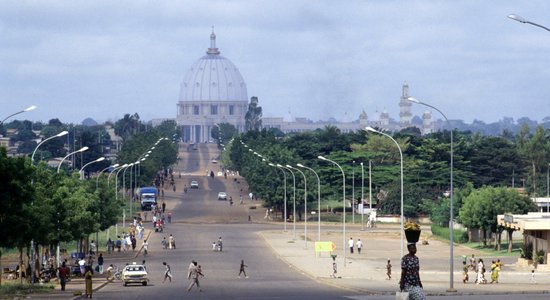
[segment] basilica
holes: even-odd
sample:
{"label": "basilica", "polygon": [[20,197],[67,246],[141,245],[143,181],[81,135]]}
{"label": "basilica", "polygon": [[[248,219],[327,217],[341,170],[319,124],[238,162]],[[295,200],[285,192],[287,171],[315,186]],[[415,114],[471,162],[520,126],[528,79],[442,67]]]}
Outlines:
{"label": "basilica", "polygon": [[[216,45],[216,36],[213,31],[210,36],[210,46],[207,50],[205,55],[193,63],[187,72],[181,84],[176,119],[177,125],[181,127],[183,142],[207,142],[212,140],[211,132],[214,127],[221,123],[228,123],[234,125],[239,132],[243,132],[245,128],[245,117],[248,107],[248,97],[246,83],[236,66],[228,59],[222,56]],[[370,120],[364,110],[358,117],[348,117],[343,121],[312,121],[306,118],[293,117],[290,112],[285,117],[262,117],[262,128],[276,128],[285,133],[310,131],[327,126],[335,126],[343,132],[350,132],[363,129],[367,126],[393,131],[413,126],[418,127],[423,135],[434,131],[434,125],[431,119],[431,112],[427,111],[423,114],[422,119],[414,122],[411,112],[411,103],[407,100],[409,87],[405,81],[402,88],[402,94],[398,104],[400,108],[399,121],[393,120],[385,110],[380,113],[377,120]],[[153,120],[153,123],[158,123],[162,120]]]}

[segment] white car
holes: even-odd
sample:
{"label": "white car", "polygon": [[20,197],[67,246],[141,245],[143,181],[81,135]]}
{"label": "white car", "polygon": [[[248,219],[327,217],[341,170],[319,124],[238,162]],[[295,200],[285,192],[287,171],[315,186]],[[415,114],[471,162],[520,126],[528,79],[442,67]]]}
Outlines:
{"label": "white car", "polygon": [[122,272],[122,277],[123,285],[126,286],[130,283],[137,283],[141,284],[145,286],[147,285],[149,280],[148,278],[148,274],[145,267],[142,265],[138,265],[134,263],[133,264],[125,266],[125,267]]}
{"label": "white car", "polygon": [[227,194],[224,192],[219,192],[218,195],[218,200],[227,200]]}
{"label": "white car", "polygon": [[190,186],[191,189],[198,189],[199,187],[199,185],[197,181],[191,181]]}

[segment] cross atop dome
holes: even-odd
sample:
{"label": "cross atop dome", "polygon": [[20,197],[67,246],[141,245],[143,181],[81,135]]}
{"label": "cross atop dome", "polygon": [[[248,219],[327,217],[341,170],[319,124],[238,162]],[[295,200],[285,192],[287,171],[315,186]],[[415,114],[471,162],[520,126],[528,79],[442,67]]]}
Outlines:
{"label": "cross atop dome", "polygon": [[214,32],[214,26],[212,26],[212,32],[210,36],[210,40],[211,44],[210,47],[206,53],[210,55],[219,55],[220,53],[219,49],[217,48],[216,47],[216,36]]}

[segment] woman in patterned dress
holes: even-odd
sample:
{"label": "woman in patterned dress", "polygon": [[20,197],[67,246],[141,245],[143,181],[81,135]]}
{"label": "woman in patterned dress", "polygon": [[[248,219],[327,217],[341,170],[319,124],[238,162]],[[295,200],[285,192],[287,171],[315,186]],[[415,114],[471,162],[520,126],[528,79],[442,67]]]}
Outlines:
{"label": "woman in patterned dress", "polygon": [[417,251],[416,243],[408,243],[407,246],[409,253],[402,258],[401,265],[402,272],[401,273],[401,278],[399,282],[400,290],[409,292],[409,300],[422,300],[426,299],[423,290],[422,285],[419,274],[419,258],[415,255]]}

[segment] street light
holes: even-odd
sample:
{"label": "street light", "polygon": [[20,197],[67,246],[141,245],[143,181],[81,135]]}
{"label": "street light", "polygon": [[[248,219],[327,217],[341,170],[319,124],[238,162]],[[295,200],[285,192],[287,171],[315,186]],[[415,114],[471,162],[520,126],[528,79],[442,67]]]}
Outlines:
{"label": "street light", "polygon": [[69,133],[67,132],[69,131],[62,131],[56,135],[49,137],[40,142],[36,147],[33,152],[31,156],[31,163],[35,162],[34,161],[34,156],[38,148],[44,143],[54,138],[63,136]]}
{"label": "street light", "polygon": [[80,149],[76,151],[70,153],[63,158],[59,164],[57,169],[57,173],[61,172],[60,171],[60,168],[64,160],[70,156],[77,153],[83,152],[89,149],[87,146],[85,146]]}
{"label": "street light", "polygon": [[354,204],[355,200],[355,178],[354,171],[355,161],[352,161],[352,199],[351,203],[352,209],[352,224],[355,224],[355,208]]}
{"label": "street light", "polygon": [[277,164],[277,166],[283,168],[287,170],[292,174],[293,178],[293,231],[294,239],[296,239],[296,215],[295,217],[296,211],[296,183],[295,176],[291,169],[288,168],[280,164]]}
{"label": "street light", "polygon": [[507,16],[509,18],[516,21],[526,24],[530,24],[544,29],[548,31],[550,31],[550,29],[542,25],[529,21],[518,15],[514,14],[511,14]]}
{"label": "street light", "polygon": [[343,178],[343,228],[342,239],[343,243],[342,246],[344,258],[344,267],[346,267],[346,214],[345,193],[345,174],[343,170],[339,164],[334,161],[331,160],[322,156],[318,156],[319,159],[330,162],[336,165],[340,170],[342,174]]}
{"label": "street light", "polygon": [[98,184],[99,178],[103,172],[111,168],[112,168],[111,173],[115,170],[113,169],[116,169],[119,165],[118,163],[107,167],[100,171],[96,177],[96,189],[98,188]]}
{"label": "street light", "polygon": [[289,165],[286,165],[286,166],[299,172],[303,176],[304,180],[304,227],[304,237],[305,247],[307,250],[307,180],[305,175],[300,169],[293,167]]}
{"label": "street light", "polygon": [[320,179],[317,173],[312,168],[305,166],[301,164],[297,164],[299,167],[307,169],[313,172],[315,175],[317,179],[318,185],[318,227],[318,237],[317,241],[320,241],[321,239],[321,211],[320,192]]}
{"label": "street light", "polygon": [[369,126],[364,129],[365,130],[380,134],[385,136],[389,138],[395,143],[398,148],[400,155],[400,162],[401,184],[401,203],[400,222],[401,226],[400,231],[401,243],[401,257],[403,257],[404,253],[403,246],[404,242],[404,238],[403,234],[404,232],[404,228],[403,224],[404,220],[403,203],[404,203],[403,198],[403,157],[401,148],[395,139],[389,135],[380,131],[376,130]]}
{"label": "street light", "polygon": [[550,212],[550,163],[548,164],[547,175],[547,213]]}
{"label": "street light", "polygon": [[362,207],[361,216],[361,230],[364,230],[364,166],[363,162],[360,163],[361,169],[361,209]]}
{"label": "street light", "polygon": [[286,178],[286,173],[285,173],[283,168],[276,165],[272,163],[269,163],[270,166],[279,168],[282,172],[284,176],[284,232],[288,231],[287,230],[287,197]]}
{"label": "street light", "polygon": [[8,116],[1,121],[0,120],[0,124],[1,126],[4,122],[5,121],[11,117],[25,112],[31,111],[37,108],[37,107],[33,105],[23,110],[12,114]]}
{"label": "street light", "polygon": [[406,99],[411,102],[423,105],[431,108],[439,112],[445,119],[449,128],[450,132],[450,218],[449,222],[450,238],[450,288],[446,291],[452,292],[456,292],[456,289],[454,289],[454,266],[453,262],[454,234],[454,228],[453,221],[454,217],[453,210],[453,156],[453,129],[450,122],[444,113],[437,108],[412,97]]}
{"label": "street light", "polygon": [[85,168],[86,167],[91,164],[105,160],[105,157],[101,157],[93,161],[89,162],[82,167],[79,172],[80,176],[81,181],[83,178],[84,180],[84,172],[83,172]]}

